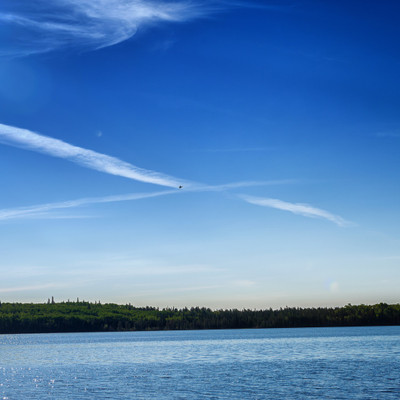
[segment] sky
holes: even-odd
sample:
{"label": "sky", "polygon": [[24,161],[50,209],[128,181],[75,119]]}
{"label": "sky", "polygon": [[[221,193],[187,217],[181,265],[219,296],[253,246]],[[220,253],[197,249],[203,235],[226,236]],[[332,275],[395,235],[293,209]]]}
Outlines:
{"label": "sky", "polygon": [[88,0],[21,1],[2,0],[0,12],[0,302],[46,302],[52,295],[56,301],[81,300],[164,307],[252,308],[342,306],[346,304],[398,303],[400,278],[400,100],[399,1],[316,1]]}

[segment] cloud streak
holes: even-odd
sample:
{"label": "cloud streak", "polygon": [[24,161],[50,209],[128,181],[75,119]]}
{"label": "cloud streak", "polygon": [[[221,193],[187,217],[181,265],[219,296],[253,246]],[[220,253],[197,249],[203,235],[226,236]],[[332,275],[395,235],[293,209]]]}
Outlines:
{"label": "cloud streak", "polygon": [[51,288],[59,287],[59,285],[58,285],[50,283],[48,284],[43,284],[26,286],[12,287],[4,288],[0,288],[0,293],[6,293],[21,292],[28,291],[41,290]]}
{"label": "cloud streak", "polygon": [[231,189],[235,189],[247,187],[280,185],[296,183],[298,181],[287,179],[283,179],[281,180],[255,181],[246,181],[234,182],[225,184],[213,185],[206,185],[198,184],[194,185],[188,189],[188,191],[199,192],[220,192],[227,191]]}
{"label": "cloud streak", "polygon": [[139,28],[150,24],[166,22],[182,22],[201,17],[215,11],[218,7],[213,2],[174,0],[176,1],[148,0],[54,0],[50,1],[44,0],[24,0],[0,6],[0,24],[12,29],[13,35],[8,41],[0,42],[0,53],[15,56],[21,56],[52,51],[62,48],[82,48],[90,50],[107,47],[124,41],[134,36]]}
{"label": "cloud streak", "polygon": [[[149,198],[159,197],[174,194],[180,194],[198,192],[218,192],[245,187],[266,185],[275,184],[284,184],[292,181],[271,181],[259,182],[255,181],[231,183],[227,184],[209,186],[203,185],[192,186],[182,191],[172,190],[168,190],[144,193],[134,193],[119,195],[115,195],[100,197],[94,197],[84,198],[60,202],[48,203],[41,204],[23,207],[18,207],[0,210],[0,221],[25,218],[34,218],[43,217],[60,218],[58,215],[50,213],[57,210],[76,208],[94,204],[109,203],[125,201],[131,201]],[[61,218],[65,218],[63,215]]]}
{"label": "cloud streak", "polygon": [[240,198],[251,204],[267,207],[269,207],[281,210],[288,211],[295,214],[301,215],[306,217],[319,218],[325,219],[334,223],[340,226],[346,226],[350,224],[350,223],[341,217],[324,210],[315,207],[307,204],[297,203],[292,203],[284,201],[278,199],[268,198],[263,198],[244,195],[240,195]]}
{"label": "cloud streak", "polygon": [[130,201],[143,199],[178,193],[176,190],[166,190],[164,191],[146,193],[137,193],[122,195],[118,195],[102,197],[85,198],[61,202],[49,203],[24,207],[20,207],[0,210],[0,221],[13,219],[30,217],[45,216],[50,212],[56,210],[74,208],[87,205],[105,203],[125,201]]}
{"label": "cloud streak", "polygon": [[267,151],[273,149],[270,147],[245,147],[241,148],[240,147],[236,148],[219,148],[211,149],[213,148],[205,149],[203,151],[211,153],[229,153],[250,152],[262,152]]}
{"label": "cloud streak", "polygon": [[[28,130],[6,125],[0,123],[0,143],[6,144],[68,160],[82,166],[105,173],[143,182],[151,183],[168,187],[177,188],[181,185],[185,186],[185,192],[226,191],[243,187],[294,183],[290,180],[260,181],[253,181],[237,182],[219,185],[206,185],[185,181],[160,173],[140,168],[114,157],[69,144],[63,141],[42,135]],[[55,203],[47,203],[39,205],[0,210],[0,220],[6,220],[27,217],[47,216],[50,211],[77,207],[91,204],[133,200],[155,197],[183,192],[175,189],[148,193],[137,193],[122,195],[80,199]],[[349,222],[338,216],[326,211],[307,204],[285,202],[279,199],[255,197],[244,195],[238,195],[245,201],[251,204],[283,210],[308,217],[326,219],[340,226],[349,225]]]}
{"label": "cloud streak", "polygon": [[[94,204],[109,203],[125,201],[131,201],[149,198],[154,198],[174,194],[178,194],[198,192],[202,191],[207,192],[213,191],[220,192],[243,187],[283,183],[287,183],[291,181],[267,181],[265,182],[240,182],[228,184],[209,186],[195,186],[184,191],[168,190],[145,193],[133,193],[129,194],[100,197],[94,197],[72,200],[61,202],[47,203],[24,207],[19,207],[0,210],[0,221],[29,218],[61,218],[56,214],[50,214],[55,210],[70,209]],[[307,204],[286,202],[278,199],[257,197],[245,195],[238,195],[238,197],[248,203],[260,206],[273,208],[286,211],[307,217],[325,219],[343,227],[353,224],[339,216]]]}
{"label": "cloud streak", "polygon": [[42,135],[28,130],[6,125],[0,124],[0,142],[6,144],[42,153],[56,157],[66,159],[79,165],[102,172],[135,180],[170,187],[177,187],[184,184],[188,185],[189,183],[164,174],[140,168],[116,158],[90,150],[69,144],[63,141]]}

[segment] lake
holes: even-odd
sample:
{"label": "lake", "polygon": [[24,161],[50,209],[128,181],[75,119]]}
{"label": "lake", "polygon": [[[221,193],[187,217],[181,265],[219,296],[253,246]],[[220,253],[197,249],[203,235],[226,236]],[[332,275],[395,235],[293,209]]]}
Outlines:
{"label": "lake", "polygon": [[281,329],[133,332],[10,335],[0,335],[0,399],[72,399],[281,399],[400,399],[400,326],[392,327],[303,328]]}

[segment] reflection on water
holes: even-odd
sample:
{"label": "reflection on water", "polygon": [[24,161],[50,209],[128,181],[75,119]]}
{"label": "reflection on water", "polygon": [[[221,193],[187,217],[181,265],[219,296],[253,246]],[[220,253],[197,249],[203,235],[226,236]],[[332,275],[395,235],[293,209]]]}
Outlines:
{"label": "reflection on water", "polygon": [[400,399],[400,327],[358,327],[354,328],[304,328],[294,329],[139,332],[17,335],[0,335],[0,399],[225,399]]}

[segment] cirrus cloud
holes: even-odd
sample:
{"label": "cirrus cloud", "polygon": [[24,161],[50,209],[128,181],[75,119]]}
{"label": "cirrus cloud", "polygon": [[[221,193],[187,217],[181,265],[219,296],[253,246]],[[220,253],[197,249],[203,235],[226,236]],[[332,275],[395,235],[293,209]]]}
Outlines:
{"label": "cirrus cloud", "polygon": [[216,9],[212,7],[213,1],[209,3],[178,0],[172,1],[150,0],[57,0],[47,1],[43,0],[11,2],[6,0],[0,7],[0,27],[5,31],[4,39],[0,39],[0,55],[21,56],[38,53],[42,53],[64,48],[75,48],[92,50],[107,47],[121,42],[133,37],[139,28],[146,25],[165,22],[183,22],[206,15]]}
{"label": "cirrus cloud", "polygon": [[340,226],[346,226],[350,224],[350,223],[341,217],[337,215],[331,213],[325,210],[312,206],[308,204],[298,203],[292,203],[272,198],[263,198],[244,195],[239,196],[247,202],[251,204],[278,209],[291,212],[292,213],[308,217],[325,219],[334,223]]}

